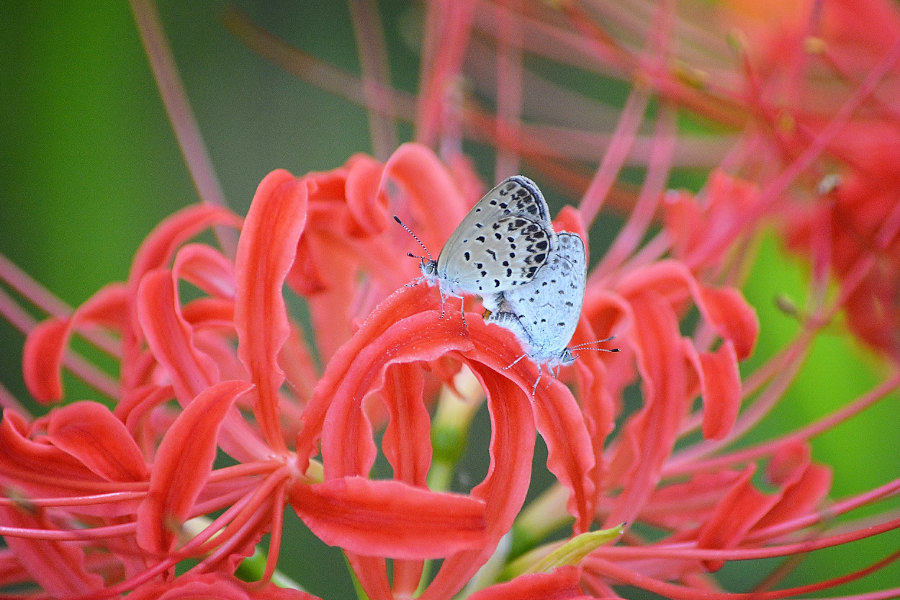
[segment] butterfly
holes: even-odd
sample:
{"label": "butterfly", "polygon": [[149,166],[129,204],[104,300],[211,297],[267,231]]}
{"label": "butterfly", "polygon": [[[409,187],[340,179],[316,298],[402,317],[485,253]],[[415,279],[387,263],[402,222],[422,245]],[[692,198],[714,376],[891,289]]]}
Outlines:
{"label": "butterfly", "polygon": [[[568,346],[579,320],[584,298],[586,278],[586,255],[584,243],[576,233],[562,232],[557,235],[557,247],[550,255],[546,264],[534,278],[526,284],[494,295],[484,301],[486,320],[512,331],[520,342],[525,353],[505,368],[511,367],[527,356],[538,365],[538,377],[532,389],[532,398],[542,375],[541,366],[546,365],[552,377],[557,375],[559,367],[571,365],[577,356],[572,352],[613,339],[609,338],[575,346]],[[598,350],[617,352],[617,349],[591,348]]]}
{"label": "butterfly", "polygon": [[482,197],[458,225],[435,261],[421,240],[395,215],[395,220],[408,231],[425,250],[427,257],[419,257],[422,276],[414,284],[422,280],[439,287],[443,314],[444,301],[449,297],[463,298],[463,294],[476,294],[482,296],[512,289],[530,282],[546,263],[556,244],[556,236],[550,222],[548,206],[541,192],[534,182],[519,174],[504,180]]}

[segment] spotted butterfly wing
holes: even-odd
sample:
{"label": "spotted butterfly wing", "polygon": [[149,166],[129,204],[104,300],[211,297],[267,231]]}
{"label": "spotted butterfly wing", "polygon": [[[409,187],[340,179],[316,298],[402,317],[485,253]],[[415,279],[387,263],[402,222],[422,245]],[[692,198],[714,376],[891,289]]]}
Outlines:
{"label": "spotted butterfly wing", "polygon": [[510,330],[519,338],[527,355],[538,364],[549,363],[550,367],[570,364],[574,359],[567,346],[578,324],[584,298],[586,275],[586,256],[584,244],[579,236],[573,233],[564,232],[557,234],[557,246],[545,265],[529,283],[487,298],[484,305],[491,311],[486,319]]}
{"label": "spotted butterfly wing", "polygon": [[458,226],[445,245],[436,261],[422,261],[422,271],[425,276],[439,283],[443,295],[458,295],[468,293],[483,295],[508,290],[531,281],[546,262],[555,245],[555,236],[549,219],[549,210],[541,192],[532,180],[517,174],[503,181],[484,196],[472,209]]}

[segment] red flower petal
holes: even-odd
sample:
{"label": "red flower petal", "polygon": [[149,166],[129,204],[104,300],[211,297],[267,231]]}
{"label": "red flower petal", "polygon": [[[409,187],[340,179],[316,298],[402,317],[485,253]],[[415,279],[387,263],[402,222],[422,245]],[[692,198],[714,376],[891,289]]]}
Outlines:
{"label": "red flower petal", "polygon": [[186,519],[211,470],[216,451],[220,426],[232,404],[237,398],[251,389],[250,383],[237,381],[227,381],[206,390],[191,402],[166,433],[160,445],[152,469],[148,494],[137,511],[137,541],[143,549],[154,552],[167,551],[173,545],[175,531]]}
{"label": "red flower petal", "polygon": [[[212,358],[196,346],[193,329],[181,314],[178,298],[171,273],[164,269],[147,274],[142,281],[138,295],[138,316],[152,354],[163,367],[170,378],[178,402],[184,407],[198,395],[220,379],[218,366]],[[237,460],[247,461],[271,454],[271,448],[260,440],[258,433],[235,412],[226,422],[226,428],[223,432],[222,448]]]}
{"label": "red flower petal", "polygon": [[682,346],[686,356],[693,365],[699,377],[703,402],[703,423],[702,427],[704,438],[718,440],[724,438],[734,425],[739,411],[741,399],[741,388],[740,375],[737,365],[737,358],[733,344],[727,340],[715,352],[698,353],[691,343],[685,342]]}
{"label": "red flower petal", "polygon": [[180,314],[180,307],[172,275],[169,271],[161,269],[147,274],[141,282],[137,300],[138,316],[152,353],[159,362],[165,366],[180,403],[185,406],[197,395],[218,380],[218,370],[215,363],[195,346],[193,339],[193,330]]}
{"label": "red flower petal", "polygon": [[300,517],[319,538],[331,545],[340,546],[347,551],[365,555],[410,559],[438,558],[485,543],[485,503],[464,495],[432,492],[396,481],[374,481],[358,477],[345,477],[310,486],[297,483],[292,490],[290,502]]}
{"label": "red flower petal", "polygon": [[700,311],[710,322],[720,335],[734,344],[737,360],[744,360],[752,354],[759,331],[759,323],[755,310],[748,304],[739,291],[731,288],[715,288],[704,286],[698,286],[695,291],[695,297]]}
{"label": "red flower petal", "polygon": [[104,406],[98,403],[85,401],[71,404],[50,413],[48,435],[54,445],[69,453],[102,478],[112,481],[142,481],[147,479],[149,472],[139,449],[123,423],[118,419]]}
{"label": "red flower petal", "polygon": [[508,582],[491,586],[475,593],[470,596],[468,600],[587,600],[591,597],[584,594],[579,586],[580,570],[576,567],[561,567],[556,569],[551,573],[538,573],[522,575]]}
{"label": "red flower petal", "polygon": [[676,535],[670,540],[685,539],[694,539],[696,524],[705,521],[713,508],[742,475],[742,473],[729,470],[723,470],[713,473],[697,473],[689,481],[669,484],[655,491],[640,515],[640,521],[663,528],[684,532],[681,536]]}
{"label": "red flower petal", "polygon": [[597,500],[592,474],[595,463],[592,445],[580,407],[567,387],[557,383],[549,389],[539,390],[535,396],[534,404],[537,427],[548,448],[547,467],[557,477],[558,481],[572,492],[567,502],[567,510],[576,520],[574,527],[576,534],[587,531],[593,519]]}
{"label": "red flower petal", "polygon": [[681,342],[677,319],[668,301],[651,289],[629,300],[635,317],[633,323],[633,345],[644,384],[644,407],[626,423],[620,445],[610,461],[609,485],[624,485],[624,490],[616,499],[613,509],[605,522],[606,527],[633,520],[660,480],[662,465],[672,452],[681,421],[686,411],[686,393],[688,378],[684,358],[680,352]]}
{"label": "red flower petal", "polygon": [[[487,541],[476,549],[460,552],[447,558],[431,587],[435,598],[456,592],[489,557],[501,536],[507,532],[523,502],[528,486],[534,441],[534,419],[529,398],[532,383],[503,370],[520,352],[518,345],[505,344],[494,328],[470,316],[467,330],[451,315],[441,320],[436,291],[421,284],[411,288],[402,288],[378,306],[361,328],[331,359],[303,416],[304,425],[297,442],[299,460],[306,461],[320,432],[325,479],[367,474],[372,460],[371,431],[359,404],[367,394],[378,387],[385,370],[390,364],[432,360],[454,351],[461,353],[480,380],[488,395],[488,407],[492,420],[491,464],[487,477],[471,494],[486,503]],[[382,559],[368,559],[351,555],[351,561],[364,589],[374,598],[387,586]]]}
{"label": "red flower petal", "polygon": [[[0,464],[7,475],[17,475],[17,485],[28,485],[28,492],[36,496],[57,496],[70,493],[70,485],[74,482],[98,480],[97,476],[72,455],[43,440],[33,441],[28,439],[29,427],[24,418],[11,410],[4,410],[0,422]],[[41,479],[32,478],[31,474],[39,474]]]}
{"label": "red flower petal", "polygon": [[70,328],[70,320],[57,318],[42,322],[27,336],[23,351],[23,377],[29,391],[36,400],[46,403],[61,399],[63,395],[62,383],[60,370],[63,357],[68,343]]}
{"label": "red flower petal", "polygon": [[80,307],[69,319],[51,318],[41,323],[31,332],[26,340],[23,353],[23,376],[30,392],[38,401],[46,403],[61,399],[63,395],[60,369],[71,332],[84,325],[110,325],[121,328],[125,325],[126,288],[120,284],[111,284],[101,289]]}
{"label": "red flower petal", "polygon": [[720,171],[714,171],[708,179],[702,208],[696,197],[686,192],[674,193],[668,196],[664,205],[666,229],[672,241],[675,254],[695,269],[720,260],[726,249],[734,243],[734,232],[742,227],[747,228],[746,219],[760,198],[758,189],[755,185],[732,177]]}
{"label": "red flower petal", "polygon": [[234,298],[236,285],[233,263],[220,252],[205,244],[188,244],[181,248],[176,255],[172,270],[175,275],[176,279],[188,281],[211,296],[222,298]]}
{"label": "red flower petal", "polygon": [[490,452],[491,460],[487,477],[472,491],[472,495],[485,501],[486,505],[485,515],[490,542],[480,548],[462,552],[445,559],[435,578],[421,596],[419,600],[433,600],[450,597],[458,591],[492,555],[499,540],[509,529],[523,504],[531,476],[531,458],[534,448],[534,429],[532,409],[529,400],[529,392],[523,392],[523,388],[530,389],[527,382],[516,383],[501,376],[490,367],[475,363],[470,366],[486,390],[492,433]]}
{"label": "red flower petal", "polygon": [[[698,548],[724,548],[733,547],[743,539],[752,527],[777,501],[777,497],[764,494],[756,489],[751,482],[756,469],[755,463],[747,467],[742,476],[718,505],[702,528],[697,541]],[[716,571],[724,565],[724,561],[703,561],[709,571]]]}
{"label": "red flower petal", "polygon": [[[313,396],[302,415],[303,427],[298,436],[296,446],[299,466],[303,470],[316,448],[316,443],[321,435],[327,412],[339,387],[344,384],[352,364],[360,353],[378,343],[381,335],[386,329],[404,317],[433,307],[437,303],[436,292],[423,285],[402,289],[381,303],[372,313],[357,333],[332,356],[325,371],[319,381]],[[454,344],[447,344],[434,352],[435,354],[461,347],[460,333],[462,325],[455,325],[450,336],[444,335],[444,342],[456,339]],[[375,357],[389,349],[383,345],[374,347],[370,354]],[[339,473],[338,476],[357,473]],[[406,335],[405,340],[409,341],[410,335]],[[471,345],[465,343],[467,349]]]}
{"label": "red flower petal", "polygon": [[404,190],[415,219],[414,223],[406,223],[413,227],[424,243],[433,250],[442,246],[465,215],[475,198],[469,199],[463,198],[446,168],[428,147],[416,143],[407,143],[400,146],[391,156],[385,164],[384,177],[392,180]]}
{"label": "red flower petal", "polygon": [[254,412],[265,439],[275,451],[284,451],[284,443],[279,420],[278,391],[284,380],[284,374],[278,364],[278,355],[290,332],[282,290],[284,282],[294,260],[297,244],[306,222],[307,184],[302,180],[298,180],[286,171],[278,170],[271,173],[260,183],[242,229],[235,264],[238,294],[235,303],[235,321],[238,337],[238,354],[257,389]]}
{"label": "red flower petal", "polygon": [[353,159],[347,176],[345,191],[348,210],[344,213],[348,222],[345,227],[348,237],[356,237],[376,235],[393,225],[385,191],[382,187],[382,179],[383,167],[381,163],[365,156],[358,156]]}
{"label": "red flower petal", "polygon": [[183,307],[181,317],[195,329],[206,327],[221,327],[232,331],[234,322],[234,302],[230,300],[203,297],[190,302]]}
{"label": "red flower petal", "polygon": [[387,406],[390,418],[382,438],[382,450],[394,470],[394,478],[415,486],[425,486],[432,455],[432,447],[430,437],[430,418],[423,400],[424,379],[421,368],[417,365],[400,364],[392,366],[386,373],[383,397]]}
{"label": "red flower petal", "polygon": [[129,284],[134,290],[147,272],[166,266],[179,246],[196,234],[213,225],[225,225],[237,228],[241,227],[241,219],[229,210],[218,206],[206,204],[198,204],[184,208],[165,219],[148,235],[135,255],[129,276]]}
{"label": "red flower petal", "polygon": [[772,484],[782,486],[781,500],[757,523],[754,529],[760,529],[783,522],[795,517],[807,514],[815,509],[816,505],[824,499],[830,490],[832,477],[830,469],[812,463],[809,446],[799,443],[793,443],[780,447],[773,456],[768,468],[767,477]]}

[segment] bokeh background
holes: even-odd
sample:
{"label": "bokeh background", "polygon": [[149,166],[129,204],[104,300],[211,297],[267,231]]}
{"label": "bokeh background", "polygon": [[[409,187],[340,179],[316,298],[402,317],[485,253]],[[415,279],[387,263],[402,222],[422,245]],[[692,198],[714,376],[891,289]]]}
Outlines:
{"label": "bokeh background", "polygon": [[[0,3],[0,252],[70,305],[78,305],[107,282],[126,279],[131,257],[145,235],[167,214],[199,200],[167,119],[127,3],[114,0],[90,2]],[[229,4],[213,0],[160,3],[159,9],[183,82],[229,205],[243,214],[259,181],[271,170],[283,167],[295,173],[336,168],[354,153],[371,151],[365,111],[285,72],[244,47],[223,26],[220,17]],[[851,341],[838,323],[819,339],[806,367],[776,411],[746,442],[758,441],[825,414],[873,386],[888,369]],[[878,486],[900,474],[900,403],[895,395],[846,425],[814,441],[814,458],[835,468],[834,497],[841,497]],[[297,47],[350,72],[360,73],[350,15],[344,2],[292,2],[282,1],[234,3],[257,23]],[[769,356],[797,331],[797,321],[776,308],[775,297],[782,293],[802,304],[807,266],[785,254],[774,236],[760,238],[760,257],[744,291],[762,321],[761,341],[751,367]],[[354,595],[340,553],[319,543],[293,518],[279,566],[306,585],[308,590],[329,599]],[[393,84],[414,93],[419,61],[410,34],[422,12],[418,3],[392,0],[379,2],[389,43]],[[794,584],[845,572],[850,554],[854,565],[872,561],[900,547],[900,537],[895,534],[816,554],[787,579]],[[23,335],[4,321],[0,325],[0,382],[28,404],[20,369]],[[900,568],[889,568],[870,580],[845,588],[859,592],[900,582]],[[721,577],[745,583],[759,580],[764,570],[757,566],[727,565]],[[488,161],[478,164],[486,184],[492,170]],[[480,158],[489,156],[484,147],[473,145],[471,151]],[[566,199],[548,198],[555,213]],[[409,139],[410,128],[400,128],[402,139]],[[690,176],[677,184],[692,185]]]}

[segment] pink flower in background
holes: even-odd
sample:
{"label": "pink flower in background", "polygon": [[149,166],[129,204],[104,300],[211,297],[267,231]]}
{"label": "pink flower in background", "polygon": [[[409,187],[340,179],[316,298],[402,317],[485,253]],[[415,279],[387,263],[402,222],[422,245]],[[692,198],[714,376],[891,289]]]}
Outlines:
{"label": "pink flower in background", "polygon": [[[242,40],[286,67],[369,107],[374,142],[385,160],[358,154],[333,171],[301,175],[274,170],[260,184],[245,219],[212,204],[189,206],[161,223],[137,250],[127,282],[107,285],[69,315],[52,316],[29,332],[22,371],[32,396],[51,407],[44,416],[29,416],[6,397],[0,428],[0,583],[24,597],[313,598],[276,570],[287,506],[322,542],[343,549],[360,589],[370,598],[619,598],[628,585],[670,598],[785,597],[826,591],[891,565],[897,552],[870,566],[841,565],[832,578],[787,588],[780,583],[797,556],[895,531],[900,523],[895,509],[851,521],[856,511],[899,493],[900,479],[846,498],[832,499],[832,468],[814,460],[809,442],[896,391],[896,206],[890,156],[898,121],[893,99],[900,49],[896,6],[872,0],[859,16],[844,2],[808,3],[791,10],[763,4],[762,22],[744,5],[606,3],[434,2],[424,8],[421,94],[414,100],[391,88],[380,71],[377,16],[354,2],[363,73],[361,82],[292,50],[236,12],[225,21]],[[418,277],[417,245],[390,217],[397,213],[435,254],[485,188],[460,145],[466,136],[496,146],[496,177],[531,169],[577,193],[578,202],[559,211],[553,225],[597,244],[601,207],[625,215],[606,251],[593,250],[581,320],[571,345],[614,336],[617,354],[581,351],[575,363],[531,390],[539,370],[526,359],[513,333],[483,321],[477,298],[465,298],[465,324],[453,299],[443,318],[438,290],[408,283]],[[891,359],[883,381],[830,416],[753,444],[744,439],[784,397],[816,335],[843,309],[851,333]],[[761,328],[755,311],[740,290],[760,228],[771,222],[813,266],[803,330],[779,352],[749,365]],[[528,56],[633,83],[623,107],[600,106],[529,71]],[[729,562],[785,557],[787,563],[758,585],[734,591],[714,574]],[[75,360],[69,342],[75,334],[110,355],[116,367],[107,370]],[[546,446],[551,485],[528,501],[538,433]],[[106,404],[69,397],[61,384],[63,367],[105,394]],[[685,109],[726,127],[703,135],[684,132],[678,122]],[[472,419],[482,405],[490,421],[490,441],[467,447]],[[213,228],[238,233],[236,252],[195,240]],[[738,28],[736,61],[725,60],[727,41],[706,31],[705,23]],[[700,192],[667,190],[682,169],[705,174]],[[417,142],[396,146],[390,134],[396,117],[414,122]],[[465,451],[482,454],[486,472],[471,482],[459,461]],[[264,566],[250,578],[243,570],[267,534]],[[3,280],[27,290],[28,279],[3,263]],[[640,185],[619,180],[625,165],[640,166]],[[823,292],[833,278],[841,290],[834,299]],[[900,591],[886,588],[865,597],[890,598]]]}

